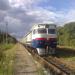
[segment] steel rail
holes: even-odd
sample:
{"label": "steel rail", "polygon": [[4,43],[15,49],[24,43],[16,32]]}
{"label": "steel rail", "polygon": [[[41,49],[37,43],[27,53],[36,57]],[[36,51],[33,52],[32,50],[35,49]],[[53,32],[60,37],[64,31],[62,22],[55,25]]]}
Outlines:
{"label": "steel rail", "polygon": [[53,57],[51,56],[49,57],[45,57],[44,59],[49,62],[49,63],[53,65],[59,69],[67,75],[71,75],[72,74],[72,70],[60,61],[59,61],[57,57]]}

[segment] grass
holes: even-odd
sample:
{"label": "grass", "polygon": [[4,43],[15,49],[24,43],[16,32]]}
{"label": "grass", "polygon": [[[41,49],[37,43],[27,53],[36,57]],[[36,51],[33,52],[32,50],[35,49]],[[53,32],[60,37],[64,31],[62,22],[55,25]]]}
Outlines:
{"label": "grass", "polygon": [[38,75],[45,75],[43,68],[39,68],[38,71]]}
{"label": "grass", "polygon": [[44,68],[38,61],[36,65],[37,65],[37,71],[38,75],[47,75],[45,73],[45,69]]}
{"label": "grass", "polygon": [[5,45],[0,45],[0,58],[1,56],[0,65],[0,75],[13,75],[13,64],[14,56],[15,52],[14,49],[10,49],[15,45],[13,44],[3,44]]}
{"label": "grass", "polygon": [[11,48],[15,45],[11,43],[7,44],[3,43],[5,44],[0,44],[0,49],[5,50],[6,50]]}
{"label": "grass", "polygon": [[69,57],[63,59],[73,62],[71,61],[75,61],[75,57],[70,57],[68,58]]}
{"label": "grass", "polygon": [[58,45],[59,48],[63,48],[69,50],[75,50],[75,46],[60,46]]}
{"label": "grass", "polygon": [[[57,51],[57,56],[58,56],[63,59],[64,62],[70,64],[68,65],[72,65],[72,62],[73,64],[75,61],[75,49],[64,47],[60,47],[62,48],[58,48]],[[73,65],[75,68],[75,64],[74,64]]]}

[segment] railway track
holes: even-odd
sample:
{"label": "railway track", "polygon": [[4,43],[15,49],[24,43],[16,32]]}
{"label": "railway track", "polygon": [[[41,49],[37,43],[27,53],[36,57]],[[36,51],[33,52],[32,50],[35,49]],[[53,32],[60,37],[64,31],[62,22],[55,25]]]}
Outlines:
{"label": "railway track", "polygon": [[71,69],[68,68],[68,67],[58,60],[58,59],[59,58],[50,56],[48,57],[43,58],[49,63],[55,66],[56,68],[60,69],[61,73],[62,74],[71,75],[72,73]]}
{"label": "railway track", "polygon": [[27,47],[26,45],[27,50],[31,53],[35,60],[36,60],[41,63],[44,67],[50,70],[51,73],[52,71],[52,75],[75,75],[75,72],[73,71],[63,63],[59,60],[60,59],[54,56],[46,56],[48,57],[44,56],[43,57],[39,56],[36,52],[35,54],[35,49],[34,49],[30,47]]}

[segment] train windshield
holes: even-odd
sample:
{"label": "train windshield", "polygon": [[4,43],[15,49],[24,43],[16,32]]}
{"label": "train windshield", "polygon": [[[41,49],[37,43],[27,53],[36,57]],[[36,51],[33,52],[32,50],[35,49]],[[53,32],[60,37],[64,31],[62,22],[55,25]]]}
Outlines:
{"label": "train windshield", "polygon": [[38,33],[47,33],[46,29],[38,29]]}
{"label": "train windshield", "polygon": [[33,34],[37,34],[38,32],[38,34],[43,33],[47,33],[46,29],[40,29],[42,28],[38,29],[35,29],[33,32]]}
{"label": "train windshield", "polygon": [[54,29],[48,29],[48,33],[51,34],[55,34],[56,32],[56,30]]}

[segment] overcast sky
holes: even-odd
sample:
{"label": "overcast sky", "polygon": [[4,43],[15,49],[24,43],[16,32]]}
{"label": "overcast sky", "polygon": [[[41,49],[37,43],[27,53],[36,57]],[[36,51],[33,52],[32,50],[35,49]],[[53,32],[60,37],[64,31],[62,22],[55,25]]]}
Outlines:
{"label": "overcast sky", "polygon": [[12,35],[17,38],[19,38],[23,36],[24,36],[24,34],[28,32],[32,25],[36,23],[46,23],[53,22],[57,24],[58,25],[64,25],[62,24],[70,22],[75,21],[75,0],[0,0],[0,26],[1,30],[4,30],[5,32],[5,23],[8,22],[8,32]]}

